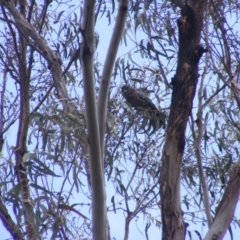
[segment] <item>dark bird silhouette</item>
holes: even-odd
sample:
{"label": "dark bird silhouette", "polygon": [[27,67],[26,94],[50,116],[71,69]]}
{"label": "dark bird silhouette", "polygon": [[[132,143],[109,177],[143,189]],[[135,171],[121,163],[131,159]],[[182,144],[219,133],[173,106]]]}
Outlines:
{"label": "dark bird silhouette", "polygon": [[149,120],[150,118],[150,128],[152,127],[156,130],[163,126],[164,128],[165,126],[165,120],[166,116],[163,112],[159,111],[152,101],[151,101],[149,97],[141,91],[134,88],[128,85],[123,85],[122,88],[122,92],[124,97],[131,107],[133,107],[137,110],[147,113],[148,117]]}
{"label": "dark bird silhouette", "polygon": [[122,87],[122,91],[123,95],[129,104],[136,109],[140,108],[157,111],[157,109],[155,105],[153,103],[148,96],[145,95],[142,91],[138,90],[135,89],[128,85],[123,85]]}

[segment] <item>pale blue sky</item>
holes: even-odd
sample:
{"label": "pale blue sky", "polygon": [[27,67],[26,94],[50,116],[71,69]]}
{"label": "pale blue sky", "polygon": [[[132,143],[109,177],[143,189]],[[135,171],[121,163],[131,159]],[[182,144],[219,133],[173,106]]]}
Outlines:
{"label": "pale blue sky", "polygon": [[[103,17],[96,25],[96,29],[100,37],[97,51],[98,53],[98,58],[100,62],[104,62],[112,31],[113,25],[106,27],[108,23]],[[123,239],[124,231],[124,217],[121,212],[117,212],[117,215],[112,212],[108,214],[108,218],[110,223],[111,235],[118,240]],[[131,221],[129,240],[137,240],[145,239],[144,232],[146,221],[140,218],[136,224],[135,220]],[[149,240],[156,240],[161,238],[161,231],[156,227],[152,225],[149,231]],[[128,45],[122,44],[119,49],[118,53],[118,57],[122,56],[127,53],[135,47],[129,40]],[[107,205],[111,204],[110,199],[116,193],[111,183],[106,183],[107,187]],[[197,229],[200,233],[205,234],[207,229],[203,227],[201,223],[197,224],[191,223],[188,229],[193,231]],[[14,134],[15,132],[12,128],[7,136],[8,136],[8,143],[13,143],[12,146],[14,146],[16,137]],[[0,230],[2,238],[0,239],[6,239],[10,236],[0,222]],[[71,199],[71,203],[77,203],[79,198],[81,198],[81,202],[84,201],[84,195],[77,194]],[[138,56],[132,57],[141,65],[144,60]],[[234,231],[234,239],[238,239],[240,232],[239,228]],[[81,213],[82,213],[88,217],[90,217],[87,207],[86,209],[82,209]],[[182,186],[182,196],[188,194]],[[240,208],[238,203],[237,215],[240,215]],[[140,34],[138,36],[139,40],[146,37]],[[224,239],[226,240],[230,239],[228,232]],[[164,102],[164,107],[168,106],[171,103]],[[55,181],[55,188],[58,188],[57,181]],[[119,87],[123,82],[119,79]],[[143,229],[141,234],[138,229]],[[198,239],[195,235],[193,239]],[[0,77],[2,78],[2,73],[0,73]],[[156,103],[156,99],[152,100]],[[183,204],[182,208],[185,210]],[[104,28],[104,31],[101,30]],[[128,166],[131,167],[131,164]],[[159,214],[157,211],[157,215]]]}

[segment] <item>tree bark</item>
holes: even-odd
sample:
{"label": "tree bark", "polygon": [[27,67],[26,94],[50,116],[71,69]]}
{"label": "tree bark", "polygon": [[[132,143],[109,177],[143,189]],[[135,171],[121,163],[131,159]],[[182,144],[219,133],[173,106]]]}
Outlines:
{"label": "tree bark", "polygon": [[233,218],[237,203],[239,199],[240,191],[240,159],[234,166],[231,173],[229,182],[228,183],[221,201],[218,206],[216,214],[212,224],[207,234],[204,239],[205,240],[219,240],[223,239],[226,232]]}
{"label": "tree bark", "polygon": [[185,145],[185,134],[187,121],[192,109],[192,104],[196,89],[198,78],[198,65],[202,54],[207,51],[200,45],[201,32],[202,28],[203,12],[206,5],[206,0],[189,2],[189,5],[181,5],[181,16],[177,22],[179,30],[179,40],[178,63],[176,73],[172,81],[172,85],[173,89],[171,103],[169,119],[166,134],[166,139],[163,151],[162,160],[162,167],[160,181],[161,207],[162,215],[162,239],[166,240],[175,239],[185,239],[186,225],[183,219],[183,214],[181,210],[180,199],[180,178],[181,174],[182,158]]}
{"label": "tree bark", "polygon": [[84,11],[81,33],[82,31],[82,38],[83,40],[81,46],[81,61],[83,77],[86,118],[88,137],[89,162],[90,170],[90,174],[92,190],[92,232],[93,240],[107,240],[108,238],[107,218],[106,209],[105,197],[104,174],[102,160],[99,127],[96,103],[95,89],[94,70],[93,59],[94,61],[94,49],[95,45],[94,38],[94,31],[95,17],[94,19],[95,1],[93,0],[90,1],[86,0],[84,2],[83,13]]}
{"label": "tree bark", "polygon": [[118,12],[116,20],[110,43],[104,64],[104,66],[101,81],[98,103],[98,111],[99,125],[100,133],[101,149],[101,153],[103,157],[104,155],[104,137],[106,124],[107,112],[107,106],[109,94],[109,87],[111,79],[112,71],[115,61],[124,28],[127,16],[129,4],[129,0],[120,0],[119,3]]}

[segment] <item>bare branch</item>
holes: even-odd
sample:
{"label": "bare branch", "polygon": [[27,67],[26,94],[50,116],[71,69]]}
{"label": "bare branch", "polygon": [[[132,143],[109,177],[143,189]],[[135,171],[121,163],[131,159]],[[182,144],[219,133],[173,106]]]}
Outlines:
{"label": "bare branch", "polygon": [[235,98],[237,102],[239,108],[240,110],[240,87],[237,83],[236,81],[232,80],[231,82],[233,91],[234,93]]}
{"label": "bare branch", "polygon": [[94,11],[95,1],[89,1],[85,0],[83,10],[84,13],[83,18],[81,33],[82,33],[83,41],[80,49],[82,69],[83,75],[83,79],[85,102],[86,118],[87,122],[88,140],[90,173],[92,189],[92,217],[93,225],[92,232],[94,240],[102,240],[108,239],[107,234],[107,218],[106,214],[105,191],[102,158],[100,147],[101,146],[100,141],[98,120],[96,104],[95,87],[94,75],[93,71],[94,67],[93,65],[94,47],[95,47],[94,40],[94,24],[95,26]]}
{"label": "bare branch", "polygon": [[240,193],[240,161],[239,161],[233,166],[230,179],[228,183],[221,201],[218,206],[216,214],[212,224],[207,234],[204,239],[205,240],[210,240],[214,239],[219,240],[223,239],[224,236],[232,220],[239,197]]}
{"label": "bare branch", "polygon": [[197,161],[198,166],[199,176],[203,191],[203,201],[205,213],[207,218],[208,225],[210,228],[212,221],[211,211],[209,199],[208,188],[205,175],[204,175],[202,159],[201,144],[202,139],[204,130],[203,125],[203,110],[202,95],[204,79],[206,76],[206,69],[205,67],[205,72],[202,74],[202,78],[200,84],[200,86],[198,92],[198,100],[199,102],[197,114],[197,118],[196,122],[198,129],[197,133],[198,131],[197,137],[194,133],[193,135],[194,141],[195,153]]}
{"label": "bare branch", "polygon": [[111,80],[111,76],[117,53],[120,42],[125,24],[128,11],[129,0],[120,0],[119,5],[117,17],[112,36],[106,57],[105,61],[102,75],[99,95],[98,104],[98,114],[100,134],[101,150],[102,155],[103,157],[104,139],[105,127],[106,123],[107,109],[108,96],[110,80]]}
{"label": "bare branch", "polygon": [[7,230],[8,230],[11,235],[13,239],[17,239],[22,240],[24,239],[24,237],[21,232],[18,226],[13,222],[12,218],[9,214],[0,197],[0,218],[3,224]]}

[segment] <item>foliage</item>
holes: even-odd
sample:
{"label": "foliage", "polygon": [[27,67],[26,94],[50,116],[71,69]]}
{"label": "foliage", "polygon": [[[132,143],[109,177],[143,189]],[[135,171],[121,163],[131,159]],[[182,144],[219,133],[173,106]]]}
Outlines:
{"label": "foliage", "polygon": [[[21,29],[16,28],[12,16],[6,7],[1,3],[0,57],[1,79],[1,106],[0,139],[2,150],[0,163],[1,199],[14,222],[24,236],[26,230],[21,183],[15,171],[26,171],[36,226],[37,235],[44,239],[87,239],[91,234],[91,183],[89,173],[89,154],[87,150],[88,140],[86,125],[82,75],[79,53],[82,37],[79,25],[83,16],[82,3],[59,1],[32,1],[26,9],[26,18],[56,54],[57,61],[61,61],[66,88],[76,111],[74,115],[64,109],[52,79],[51,68],[31,39],[26,39],[26,65],[22,66],[22,50]],[[146,123],[141,115],[127,105],[120,92],[121,85],[127,83],[137,88],[147,88],[155,104],[168,115],[172,89],[172,81],[176,68],[178,52],[178,30],[176,22],[181,12],[171,1],[131,1],[130,7],[119,53],[115,62],[110,85],[105,140],[105,150],[104,167],[108,213],[123,216],[124,239],[128,239],[131,232],[131,224],[134,220],[143,238],[153,239],[150,229],[161,229],[160,199],[158,182],[160,177],[162,152],[166,130],[162,129],[150,134],[151,128],[146,134]],[[181,179],[182,192],[181,200],[185,221],[190,225],[187,231],[189,239],[201,239],[207,231],[207,214],[204,200],[202,183],[199,179],[201,163],[209,197],[210,213],[211,217],[215,217],[216,209],[229,179],[229,171],[239,159],[240,140],[239,107],[231,87],[231,81],[235,80],[239,85],[240,41],[237,25],[239,20],[239,5],[237,1],[209,1],[203,21],[202,43],[209,51],[201,58],[197,92],[187,127],[186,142],[183,160]],[[107,43],[117,12],[118,1],[96,1],[96,46],[94,64],[95,89],[98,96]],[[16,153],[19,146],[24,96],[28,95],[29,113],[28,117],[26,151],[22,153],[23,162],[19,163]],[[235,215],[229,229],[229,234],[233,236],[240,226],[240,219]],[[22,70],[25,66],[30,86],[23,88]],[[117,237],[111,230],[114,226],[109,219],[111,237]]]}

